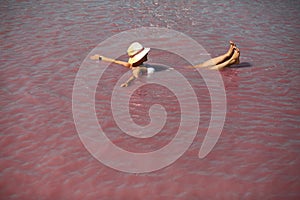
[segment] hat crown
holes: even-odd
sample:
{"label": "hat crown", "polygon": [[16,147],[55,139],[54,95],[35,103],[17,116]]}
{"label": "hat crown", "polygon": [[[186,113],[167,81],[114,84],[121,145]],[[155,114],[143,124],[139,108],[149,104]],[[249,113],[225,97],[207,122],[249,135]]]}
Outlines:
{"label": "hat crown", "polygon": [[135,42],[131,44],[128,48],[127,52],[129,56],[135,55],[136,53],[140,51],[144,48],[140,43],[136,42]]}
{"label": "hat crown", "polygon": [[144,48],[141,44],[137,42],[133,42],[129,47],[127,50],[127,51],[129,58],[128,63],[132,64],[137,62],[141,60],[144,56],[145,57],[150,50],[150,48]]}

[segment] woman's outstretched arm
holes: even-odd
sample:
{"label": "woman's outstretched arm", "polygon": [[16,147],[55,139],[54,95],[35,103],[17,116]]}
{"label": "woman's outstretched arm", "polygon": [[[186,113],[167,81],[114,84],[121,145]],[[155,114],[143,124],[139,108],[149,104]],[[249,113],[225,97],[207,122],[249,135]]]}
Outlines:
{"label": "woman's outstretched arm", "polygon": [[95,54],[95,55],[90,57],[90,59],[95,60],[101,60],[103,61],[115,63],[123,66],[127,68],[131,68],[132,66],[132,65],[126,62],[118,60],[113,59],[98,55],[99,54]]}

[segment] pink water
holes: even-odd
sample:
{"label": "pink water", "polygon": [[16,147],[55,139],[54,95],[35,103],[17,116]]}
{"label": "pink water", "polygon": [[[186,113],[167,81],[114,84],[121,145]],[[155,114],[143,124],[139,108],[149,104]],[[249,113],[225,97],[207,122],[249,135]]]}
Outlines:
{"label": "pink water", "polygon": [[[2,199],[135,199],[300,199],[300,193],[300,103],[300,36],[300,4],[296,1],[276,1],[224,1],[193,3],[147,1],[143,2],[125,1],[114,2],[104,1],[82,3],[69,1],[39,1],[35,3],[28,1],[5,1],[0,4],[1,26],[1,59],[0,90],[1,94],[0,185],[0,195]],[[241,64],[236,68],[229,68],[221,72],[226,90],[228,111],[221,137],[211,153],[203,161],[197,157],[209,119],[205,114],[199,125],[199,132],[189,150],[173,164],[156,172],[141,174],[132,174],[120,172],[107,167],[92,157],[82,144],[75,129],[72,113],[72,92],[74,80],[81,63],[87,55],[98,43],[119,32],[144,26],[166,27],[186,34],[196,40],[214,57],[226,51],[229,40],[234,40],[241,49]],[[132,138],[126,136],[118,137],[118,130],[110,115],[107,95],[118,77],[127,70],[121,68],[117,71],[112,70],[106,80],[99,83],[102,87],[97,90],[96,101],[99,121],[105,124],[105,130],[111,133],[110,137],[115,143],[124,148],[129,148],[133,145],[140,147],[142,151],[148,151],[150,147]],[[198,98],[202,100],[202,110],[209,113],[207,91],[196,84],[201,83],[200,77],[191,72],[182,70],[195,86]],[[142,101],[152,101],[151,85],[150,89],[138,91],[132,99],[133,106]],[[151,149],[159,148],[174,136],[162,133],[145,144],[152,144]],[[139,116],[134,120],[141,124],[147,124],[149,119],[138,114],[145,113],[150,105],[146,105],[137,111],[132,106],[132,113]],[[163,91],[154,97],[164,105],[172,99],[173,95]],[[176,61],[168,59],[169,64],[181,70]],[[173,117],[176,122],[176,110],[166,107]],[[176,128],[176,124],[171,121],[168,129]],[[153,54],[151,60],[159,59],[159,55]]]}

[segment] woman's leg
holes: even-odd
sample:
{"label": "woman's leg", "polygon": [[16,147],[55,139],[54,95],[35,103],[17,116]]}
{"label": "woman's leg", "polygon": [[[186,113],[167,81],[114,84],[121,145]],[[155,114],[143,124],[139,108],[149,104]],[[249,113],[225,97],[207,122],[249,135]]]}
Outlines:
{"label": "woman's leg", "polygon": [[235,64],[239,64],[239,60],[240,52],[238,48],[236,47],[235,46],[234,51],[232,57],[228,60],[224,62],[223,62],[220,64],[210,67],[209,69],[218,70],[222,69],[228,66]]}
{"label": "woman's leg", "polygon": [[214,66],[226,61],[227,60],[232,56],[235,46],[235,45],[231,40],[230,42],[230,47],[228,51],[223,55],[216,57],[204,62],[204,63],[194,66],[194,68],[205,67],[207,67]]}

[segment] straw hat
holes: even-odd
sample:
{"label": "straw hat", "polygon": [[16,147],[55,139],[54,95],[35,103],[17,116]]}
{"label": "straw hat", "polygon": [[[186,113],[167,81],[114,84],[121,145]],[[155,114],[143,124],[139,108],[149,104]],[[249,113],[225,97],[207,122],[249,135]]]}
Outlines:
{"label": "straw hat", "polygon": [[127,51],[129,57],[130,57],[128,61],[128,63],[132,64],[137,62],[141,60],[150,50],[150,48],[144,48],[140,43],[136,42],[132,43],[129,47]]}

